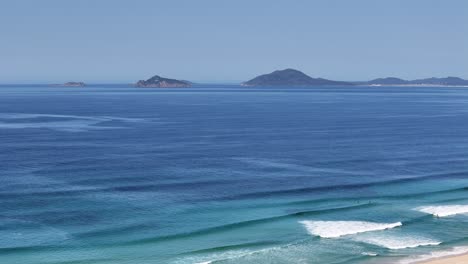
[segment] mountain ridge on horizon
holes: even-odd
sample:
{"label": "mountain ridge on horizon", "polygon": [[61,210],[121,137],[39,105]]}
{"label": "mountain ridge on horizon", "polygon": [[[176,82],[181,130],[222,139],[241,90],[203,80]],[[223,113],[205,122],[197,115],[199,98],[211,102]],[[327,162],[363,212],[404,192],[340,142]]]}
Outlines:
{"label": "mountain ridge on horizon", "polygon": [[290,68],[282,70],[277,70],[267,74],[260,75],[248,81],[241,83],[244,86],[311,86],[334,85],[392,85],[396,86],[421,85],[461,86],[468,86],[468,80],[452,76],[440,78],[434,77],[411,80],[406,80],[395,77],[389,77],[379,78],[368,81],[339,81],[320,78],[313,78],[298,70]]}
{"label": "mountain ridge on horizon", "polygon": [[365,82],[356,82],[356,84],[380,85],[438,85],[459,86],[463,86],[468,85],[468,80],[463,79],[459,77],[447,76],[449,77],[441,77],[443,78],[434,77],[419,79],[411,80],[407,80],[395,77],[391,77],[379,78],[369,81]]}
{"label": "mountain ridge on horizon", "polygon": [[[373,79],[369,81],[340,81],[321,78],[314,78],[298,70],[291,68],[280,70],[276,70],[270,73],[259,75],[254,78],[247,81],[232,81],[224,83],[219,81],[215,82],[193,82],[186,79],[180,79],[161,77],[160,75],[156,75],[146,80],[140,80],[136,83],[131,81],[127,82],[76,82],[77,83],[92,83],[97,85],[124,84],[132,85],[138,87],[161,88],[184,87],[190,87],[194,85],[209,84],[223,84],[249,86],[303,86],[301,87],[314,86],[341,85],[350,86],[354,85],[371,86],[381,86],[385,85],[394,86],[438,86],[468,86],[468,80],[458,77],[451,76],[445,77],[432,77],[412,80],[408,80],[396,77],[384,77]],[[10,85],[37,85],[60,86],[67,86],[62,84],[60,85],[48,83],[0,83],[1,86]]]}

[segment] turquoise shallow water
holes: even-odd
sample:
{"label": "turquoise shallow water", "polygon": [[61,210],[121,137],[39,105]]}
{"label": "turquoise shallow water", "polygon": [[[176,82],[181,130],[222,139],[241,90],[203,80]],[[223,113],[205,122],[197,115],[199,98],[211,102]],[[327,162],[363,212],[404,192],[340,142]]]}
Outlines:
{"label": "turquoise shallow water", "polygon": [[440,87],[391,87],[253,88],[208,85],[185,89],[140,89],[122,86],[94,86],[83,88],[0,86],[0,263],[44,264],[207,263],[408,263],[435,251],[442,255],[468,250],[468,89]]}

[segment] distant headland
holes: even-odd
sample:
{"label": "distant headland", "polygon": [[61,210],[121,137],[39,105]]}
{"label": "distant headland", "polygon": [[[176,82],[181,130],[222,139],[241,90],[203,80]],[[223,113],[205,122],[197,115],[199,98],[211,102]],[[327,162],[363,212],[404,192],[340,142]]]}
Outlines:
{"label": "distant headland", "polygon": [[156,75],[146,80],[141,80],[136,83],[135,85],[136,87],[155,88],[174,88],[191,87],[191,83],[187,81],[166,78]]}

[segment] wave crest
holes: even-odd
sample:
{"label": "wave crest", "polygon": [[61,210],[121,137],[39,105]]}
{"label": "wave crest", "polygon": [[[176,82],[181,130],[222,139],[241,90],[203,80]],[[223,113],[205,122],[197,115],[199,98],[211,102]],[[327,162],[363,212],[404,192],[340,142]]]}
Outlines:
{"label": "wave crest", "polygon": [[300,223],[304,225],[309,234],[326,238],[334,238],[349,235],[366,232],[376,231],[389,229],[397,227],[402,225],[402,222],[390,223],[381,223],[361,221],[301,221]]}
{"label": "wave crest", "polygon": [[431,214],[438,217],[445,217],[460,214],[468,214],[468,205],[443,205],[439,206],[425,206],[414,209],[424,213]]}
{"label": "wave crest", "polygon": [[422,246],[433,246],[441,244],[442,242],[431,239],[423,237],[412,236],[400,234],[401,235],[376,235],[361,237],[354,239],[356,241],[367,243],[394,250],[409,248],[414,248]]}

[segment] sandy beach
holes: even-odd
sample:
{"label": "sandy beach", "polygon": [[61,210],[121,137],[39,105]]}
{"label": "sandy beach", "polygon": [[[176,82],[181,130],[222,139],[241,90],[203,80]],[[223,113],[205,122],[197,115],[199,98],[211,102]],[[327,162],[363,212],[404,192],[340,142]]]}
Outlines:
{"label": "sandy beach", "polygon": [[435,259],[427,261],[421,262],[419,263],[424,264],[467,264],[468,262],[468,254],[463,254],[465,255],[451,256],[451,257]]}

